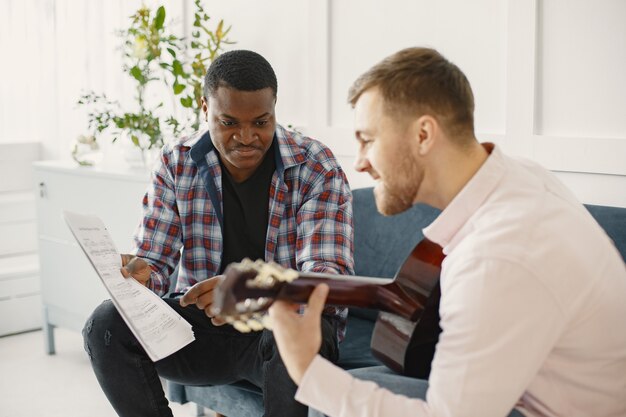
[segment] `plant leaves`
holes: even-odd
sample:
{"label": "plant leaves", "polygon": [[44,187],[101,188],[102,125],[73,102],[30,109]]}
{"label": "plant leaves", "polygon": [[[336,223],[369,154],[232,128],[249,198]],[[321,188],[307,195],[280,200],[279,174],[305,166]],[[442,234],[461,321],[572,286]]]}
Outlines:
{"label": "plant leaves", "polygon": [[186,97],[182,97],[180,100],[182,106],[186,108],[191,108],[193,104],[193,100],[192,97],[188,96]]}
{"label": "plant leaves", "polygon": [[167,50],[173,58],[176,58],[176,54],[175,50],[174,50],[171,48],[167,48]]}
{"label": "plant leaves", "polygon": [[145,79],[142,73],[140,68],[137,66],[135,66],[130,69],[130,73],[138,82],[142,84],[145,83]]}
{"label": "plant leaves", "polygon": [[173,89],[175,95],[177,95],[183,92],[185,88],[185,85],[181,84],[174,84]]}
{"label": "plant leaves", "polygon": [[135,146],[140,147],[139,138],[135,135],[131,135],[131,140],[132,142]]}
{"label": "plant leaves", "polygon": [[156,16],[154,20],[154,25],[157,30],[159,30],[163,28],[165,17],[166,14],[164,6],[160,6],[157,11]]}
{"label": "plant leaves", "polygon": [[184,75],[184,71],[181,62],[177,60],[174,60],[172,64],[172,71],[175,76],[182,76]]}

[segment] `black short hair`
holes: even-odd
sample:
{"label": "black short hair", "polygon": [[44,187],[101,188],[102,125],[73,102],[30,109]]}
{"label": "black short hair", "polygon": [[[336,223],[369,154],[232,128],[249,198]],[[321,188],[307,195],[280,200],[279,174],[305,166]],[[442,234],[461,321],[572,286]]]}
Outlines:
{"label": "black short hair", "polygon": [[277,79],[273,69],[267,60],[259,54],[248,50],[234,50],[222,54],[215,59],[209,67],[205,76],[203,92],[206,99],[222,86],[233,88],[240,91],[257,91],[268,87],[272,89],[275,98],[277,93]]}

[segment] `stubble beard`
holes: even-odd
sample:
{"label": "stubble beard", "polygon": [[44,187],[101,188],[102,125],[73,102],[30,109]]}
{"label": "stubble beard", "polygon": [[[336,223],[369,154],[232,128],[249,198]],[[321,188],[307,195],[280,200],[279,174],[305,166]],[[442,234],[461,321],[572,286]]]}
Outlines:
{"label": "stubble beard", "polygon": [[390,177],[383,176],[375,187],[374,192],[377,208],[380,213],[386,216],[398,214],[411,208],[414,204],[421,181],[421,174],[411,159],[407,158],[403,158],[402,162],[393,171]]}
{"label": "stubble beard", "polygon": [[393,183],[382,181],[375,187],[374,192],[377,208],[380,213],[386,216],[398,214],[407,210],[413,206],[415,197],[417,193],[418,183],[412,183],[407,179],[402,179],[404,180]]}
{"label": "stubble beard", "polygon": [[412,206],[412,200],[408,200],[402,195],[392,191],[387,185],[381,182],[375,187],[374,191],[377,209],[382,214],[386,216],[394,215],[405,211]]}

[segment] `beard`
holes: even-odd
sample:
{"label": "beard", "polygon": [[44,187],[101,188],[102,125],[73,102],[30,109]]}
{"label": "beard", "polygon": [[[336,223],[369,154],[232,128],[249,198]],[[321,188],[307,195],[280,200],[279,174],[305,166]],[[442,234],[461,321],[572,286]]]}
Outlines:
{"label": "beard", "polygon": [[382,175],[378,183],[374,189],[374,194],[377,208],[380,213],[386,216],[398,214],[409,209],[414,205],[423,175],[413,160],[406,156],[399,163],[394,165],[391,175]]}
{"label": "beard", "polygon": [[396,191],[388,185],[382,182],[380,182],[374,189],[374,194],[377,208],[380,213],[386,216],[398,214],[407,210],[413,206],[413,199],[407,196],[408,193]]}

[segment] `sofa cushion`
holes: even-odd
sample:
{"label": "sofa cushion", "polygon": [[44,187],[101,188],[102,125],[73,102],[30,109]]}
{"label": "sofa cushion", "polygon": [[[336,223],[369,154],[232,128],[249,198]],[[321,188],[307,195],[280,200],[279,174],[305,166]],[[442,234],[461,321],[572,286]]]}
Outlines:
{"label": "sofa cushion", "polygon": [[380,214],[377,210],[374,199],[372,187],[353,190],[354,234],[355,275],[392,278],[416,245],[423,239],[422,229],[428,225],[436,218],[440,211],[429,206],[419,204],[400,214],[387,217]]}
{"label": "sofa cushion", "polygon": [[339,356],[338,365],[345,369],[351,369],[363,367],[380,365],[379,361],[373,357],[369,348],[374,324],[374,322],[368,318],[363,318],[354,316],[350,316],[346,331],[346,336],[343,342],[339,344]]}
{"label": "sofa cushion", "polygon": [[618,250],[621,254],[623,259],[626,260],[626,208],[592,205],[584,205],[613,241]]}

